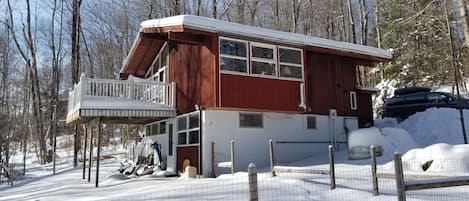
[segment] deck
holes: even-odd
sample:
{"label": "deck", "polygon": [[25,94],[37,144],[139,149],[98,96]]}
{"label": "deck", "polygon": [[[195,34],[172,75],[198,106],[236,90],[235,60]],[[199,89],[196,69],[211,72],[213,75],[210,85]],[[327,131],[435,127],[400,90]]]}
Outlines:
{"label": "deck", "polygon": [[141,124],[176,116],[175,102],[175,83],[164,83],[136,78],[130,78],[126,80],[96,79],[82,77],[80,81],[69,94],[68,107],[68,111],[66,121],[68,123],[85,123],[99,117],[109,123],[132,123]]}

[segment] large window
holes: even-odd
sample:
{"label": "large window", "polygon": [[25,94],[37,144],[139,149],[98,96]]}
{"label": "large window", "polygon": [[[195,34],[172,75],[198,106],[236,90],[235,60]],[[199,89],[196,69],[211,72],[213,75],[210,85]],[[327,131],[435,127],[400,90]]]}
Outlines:
{"label": "large window", "polygon": [[[275,78],[299,80],[303,80],[303,49],[287,47],[255,42],[251,42],[235,39],[220,37],[219,42],[220,60],[220,70],[225,73],[239,73],[258,76],[265,76]],[[247,51],[249,46],[249,52]]]}
{"label": "large window", "polygon": [[239,40],[232,39],[220,38],[219,40],[220,54],[220,70],[224,71],[228,71],[242,73],[248,73],[247,56],[247,42]]}
{"label": "large window", "polygon": [[169,51],[167,43],[165,43],[162,47],[160,51],[153,62],[150,68],[147,72],[145,76],[146,79],[162,82],[166,82],[168,80],[167,76],[169,55]]}
{"label": "large window", "polygon": [[277,61],[276,56],[276,47],[272,45],[268,45],[259,43],[251,43],[251,73],[254,74],[272,76],[277,76],[276,69],[276,65]]}
{"label": "large window", "polygon": [[178,117],[177,121],[178,123],[177,129],[178,137],[178,145],[189,145],[198,144],[199,142],[199,134],[200,128],[199,119],[199,112],[194,112],[189,114],[188,114]]}

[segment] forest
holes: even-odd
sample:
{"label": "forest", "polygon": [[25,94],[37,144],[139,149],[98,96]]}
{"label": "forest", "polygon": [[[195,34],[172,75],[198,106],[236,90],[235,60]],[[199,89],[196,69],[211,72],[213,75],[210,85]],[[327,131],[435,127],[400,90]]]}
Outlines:
{"label": "forest", "polygon": [[[469,29],[468,0],[0,0],[0,158],[8,158],[10,146],[25,147],[32,144],[43,164],[50,162],[50,154],[54,136],[73,132],[74,126],[65,125],[66,106],[69,90],[77,83],[82,74],[88,77],[116,79],[122,64],[132,45],[138,31],[140,23],[145,20],[177,15],[198,15],[277,30],[300,33],[307,35],[387,49],[393,53],[392,62],[379,64],[372,70],[359,69],[359,76],[370,85],[375,85],[385,82],[391,82],[393,87],[414,86],[436,86],[447,84],[460,87],[462,91],[467,90],[463,81],[469,74]],[[127,133],[129,140],[136,133]]]}

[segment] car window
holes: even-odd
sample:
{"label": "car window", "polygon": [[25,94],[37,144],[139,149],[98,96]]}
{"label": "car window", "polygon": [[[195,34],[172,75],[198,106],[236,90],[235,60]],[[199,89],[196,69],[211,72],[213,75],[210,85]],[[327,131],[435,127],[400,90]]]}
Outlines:
{"label": "car window", "polygon": [[429,95],[428,93],[427,99],[428,97],[428,102],[438,103],[442,102],[446,102],[444,101],[449,100],[447,96],[443,94],[437,93],[430,93]]}
{"label": "car window", "polygon": [[414,94],[416,95],[411,95],[406,97],[405,100],[405,104],[414,104],[425,103],[426,101],[426,99],[425,94]]}
{"label": "car window", "polygon": [[386,100],[385,105],[388,106],[402,105],[404,102],[404,98],[400,97],[393,97],[393,98]]}

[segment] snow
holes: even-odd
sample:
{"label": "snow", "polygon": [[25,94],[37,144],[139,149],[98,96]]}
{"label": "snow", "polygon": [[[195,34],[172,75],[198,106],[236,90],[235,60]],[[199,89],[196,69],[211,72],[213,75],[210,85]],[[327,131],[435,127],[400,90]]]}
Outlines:
{"label": "snow", "polygon": [[[114,155],[114,158],[102,160],[100,165],[99,188],[94,188],[95,168],[92,169],[91,184],[82,179],[81,163],[77,169],[72,167],[72,135],[59,137],[58,150],[58,171],[56,175],[51,174],[51,165],[39,165],[31,147],[27,160],[28,171],[25,178],[16,182],[13,188],[6,185],[0,185],[0,200],[248,200],[248,179],[246,170],[238,170],[234,175],[222,174],[215,178],[201,178],[195,179],[180,177],[164,177],[172,173],[164,171],[156,171],[153,175],[137,176],[124,176],[117,171],[124,155]],[[380,173],[393,172],[392,153],[401,152],[405,173],[433,176],[451,176],[465,180],[469,174],[469,145],[461,145],[460,135],[457,124],[450,124],[443,119],[455,117],[451,109],[437,109],[415,114],[405,121],[398,124],[395,120],[385,119],[377,121],[378,128],[369,128],[356,131],[351,136],[360,136],[351,141],[351,145],[359,145],[380,143],[384,151],[382,156],[378,158],[378,169]],[[379,179],[380,196],[371,196],[370,160],[349,160],[347,150],[336,149],[336,165],[337,189],[330,191],[328,175],[278,172],[276,177],[271,177],[269,168],[258,168],[259,197],[263,200],[381,200],[387,201],[396,200],[395,179]],[[406,194],[409,201],[447,199],[450,195],[452,200],[465,200],[469,195],[465,186],[425,191],[417,191]],[[318,153],[309,158],[291,163],[284,164],[279,161],[279,168],[295,170],[320,170],[325,171],[329,168],[327,153]],[[125,152],[123,145],[103,147],[103,155]],[[21,162],[22,156],[21,151],[16,151],[11,162]],[[430,161],[432,163],[426,171],[422,167]],[[430,143],[434,140],[445,141],[448,143]],[[119,141],[118,137],[113,140]]]}
{"label": "snow", "polygon": [[283,44],[289,44],[303,46],[305,45],[325,48],[342,51],[362,54],[387,59],[391,59],[392,55],[390,51],[372,47],[336,41],[294,33],[277,31],[264,28],[249,26],[206,17],[186,15],[176,16],[158,19],[148,20],[141,23],[141,29],[159,27],[179,26],[181,25],[188,28],[216,33],[243,36],[276,42]]}

